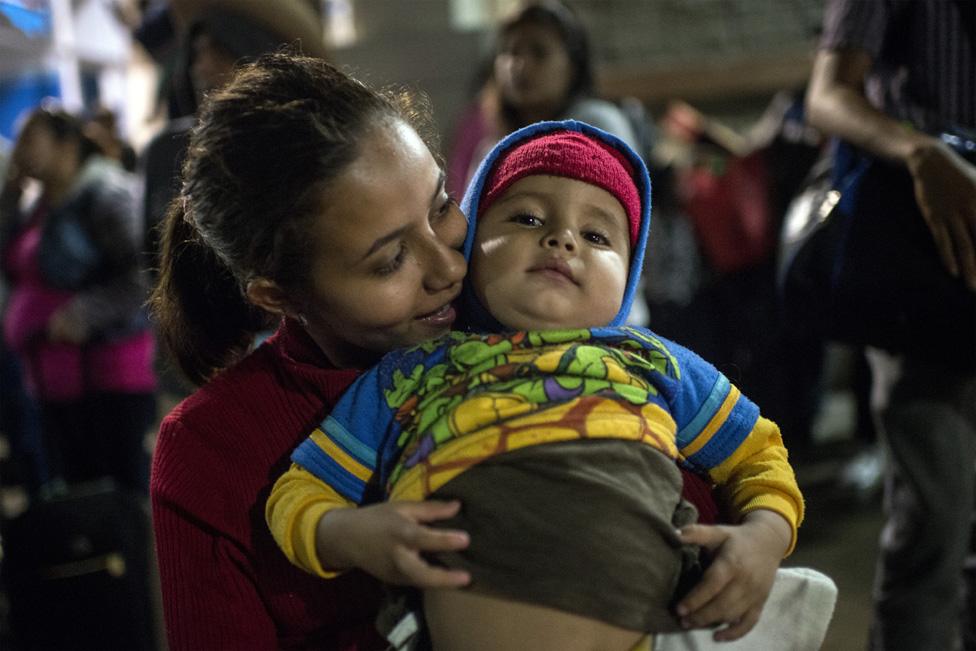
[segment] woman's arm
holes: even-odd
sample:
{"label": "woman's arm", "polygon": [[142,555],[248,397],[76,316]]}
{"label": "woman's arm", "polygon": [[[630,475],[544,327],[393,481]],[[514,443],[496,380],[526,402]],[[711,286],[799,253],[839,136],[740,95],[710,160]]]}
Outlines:
{"label": "woman's arm", "polygon": [[827,50],[819,51],[814,63],[806,100],[808,118],[811,124],[827,134],[839,137],[875,155],[903,164],[912,175],[916,200],[921,213],[933,237],[944,265],[952,276],[962,276],[972,290],[976,291],[976,176],[976,170],[937,138],[906,127],[869,103],[864,90],[865,79],[872,65],[870,54],[859,50]]}

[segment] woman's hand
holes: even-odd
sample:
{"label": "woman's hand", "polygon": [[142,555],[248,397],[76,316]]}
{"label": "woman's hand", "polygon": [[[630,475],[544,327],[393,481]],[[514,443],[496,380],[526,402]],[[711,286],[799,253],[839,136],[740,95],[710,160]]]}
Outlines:
{"label": "woman's hand", "polygon": [[907,160],[907,166],[913,178],[915,196],[922,215],[934,239],[944,266],[955,277],[961,276],[970,288],[976,292],[976,193],[976,167],[968,163],[942,142],[931,139],[913,149]]}
{"label": "woman's hand", "polygon": [[791,541],[791,528],[783,517],[771,511],[758,510],[748,513],[740,525],[732,526],[691,525],[681,529],[679,535],[683,543],[700,545],[715,556],[701,580],[679,603],[676,610],[685,628],[697,628],[726,625],[713,636],[716,641],[730,641],[742,637],[752,629],[758,620],[773,583],[776,571]]}
{"label": "woman's hand", "polygon": [[460,551],[468,546],[469,538],[467,532],[427,527],[424,523],[445,519],[456,515],[460,508],[460,502],[430,501],[418,502],[391,502],[356,508],[343,508],[328,512],[319,522],[316,534],[317,551],[324,566],[334,569],[356,567],[387,583],[422,588],[452,588],[467,585],[470,580],[469,574],[461,570],[450,570],[430,564],[422,557],[424,552]]}

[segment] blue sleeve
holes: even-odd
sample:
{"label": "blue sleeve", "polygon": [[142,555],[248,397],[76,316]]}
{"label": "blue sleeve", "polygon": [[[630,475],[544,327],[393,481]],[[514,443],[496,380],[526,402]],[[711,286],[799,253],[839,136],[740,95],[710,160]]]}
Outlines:
{"label": "blue sleeve", "polygon": [[374,367],[359,377],[345,392],[332,411],[302,444],[298,446],[291,456],[291,460],[331,486],[344,497],[356,503],[362,503],[366,487],[377,470],[383,442],[392,423],[394,412],[385,405],[380,371]]}
{"label": "blue sleeve", "polygon": [[326,418],[292,454],[292,460],[331,486],[344,497],[359,504],[363,503],[369,482],[384,483],[399,453],[398,440],[402,425],[396,420],[397,411],[417,390],[425,379],[425,372],[433,365],[443,360],[447,345],[434,343],[389,353],[375,366],[364,373],[349,387]]}
{"label": "blue sleeve", "polygon": [[734,453],[752,430],[759,416],[759,408],[731,384],[727,377],[692,351],[666,339],[660,339],[675,359],[678,369],[678,388],[671,397],[672,416],[677,424],[677,447],[690,465],[700,470],[714,468]]}

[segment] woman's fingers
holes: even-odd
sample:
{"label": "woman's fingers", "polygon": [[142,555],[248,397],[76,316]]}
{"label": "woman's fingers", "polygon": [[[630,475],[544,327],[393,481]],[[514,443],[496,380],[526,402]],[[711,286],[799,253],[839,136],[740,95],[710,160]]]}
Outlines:
{"label": "woman's fingers", "polygon": [[954,277],[959,277],[959,265],[956,259],[953,243],[946,225],[941,222],[935,221],[930,223],[930,229],[939,255],[947,271]]}
{"label": "woman's fingers", "polygon": [[976,250],[974,250],[974,235],[972,227],[963,215],[959,214],[956,219],[950,219],[948,228],[952,238],[956,253],[956,259],[961,268],[963,278],[971,289],[976,290]]}

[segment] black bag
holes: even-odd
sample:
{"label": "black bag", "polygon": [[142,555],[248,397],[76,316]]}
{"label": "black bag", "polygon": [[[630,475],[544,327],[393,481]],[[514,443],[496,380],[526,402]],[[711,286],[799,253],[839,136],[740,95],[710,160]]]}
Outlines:
{"label": "black bag", "polygon": [[[887,349],[894,352],[927,356],[966,370],[976,366],[976,296],[960,278],[952,278],[944,268],[931,235],[916,205],[912,178],[905,168],[871,157],[841,142],[828,162],[817,165],[808,184],[787,210],[780,247],[779,283],[786,323],[795,329],[827,339]],[[950,144],[959,145],[964,156],[976,156],[976,148],[966,150],[966,139],[946,139]]]}
{"label": "black bag", "polygon": [[22,514],[4,523],[2,529],[3,556],[0,573],[9,601],[9,621],[16,649],[150,650],[155,648],[150,568],[149,516],[141,503],[145,498],[118,489],[108,480],[72,486],[65,496],[37,500]]}

